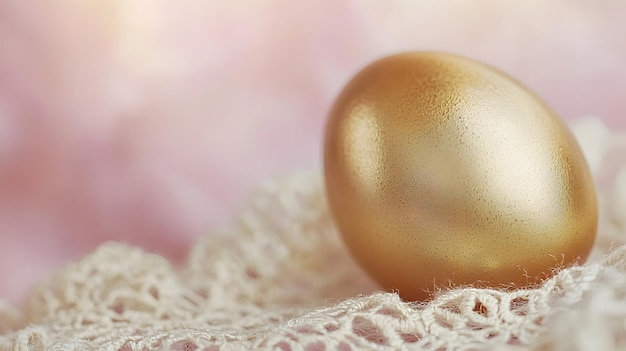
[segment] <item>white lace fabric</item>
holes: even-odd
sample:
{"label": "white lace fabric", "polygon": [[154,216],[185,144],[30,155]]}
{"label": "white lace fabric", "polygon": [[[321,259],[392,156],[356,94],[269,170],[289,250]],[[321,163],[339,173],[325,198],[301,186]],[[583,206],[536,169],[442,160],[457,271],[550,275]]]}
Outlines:
{"label": "white lace fabric", "polygon": [[591,259],[584,265],[562,270],[538,288],[510,292],[468,288],[441,292],[430,302],[423,304],[406,303],[393,293],[380,292],[352,260],[342,244],[328,212],[320,174],[316,172],[292,175],[263,186],[231,225],[202,239],[192,248],[185,265],[175,268],[164,258],[121,243],[107,243],[82,260],[55,273],[31,293],[24,306],[18,308],[0,303],[0,350],[142,350],[214,351],[241,350],[321,351],[340,350],[617,350],[626,348],[626,246],[622,246],[626,238],[626,134],[611,132],[597,119],[587,119],[572,125],[600,187],[600,221],[599,234]]}

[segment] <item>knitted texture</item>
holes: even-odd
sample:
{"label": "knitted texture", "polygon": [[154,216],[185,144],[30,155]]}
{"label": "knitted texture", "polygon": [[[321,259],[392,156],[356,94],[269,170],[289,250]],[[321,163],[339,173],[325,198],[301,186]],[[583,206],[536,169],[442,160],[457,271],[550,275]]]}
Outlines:
{"label": "knitted texture", "polygon": [[599,120],[587,119],[572,126],[600,186],[600,221],[599,236],[588,264],[560,271],[538,288],[510,292],[469,288],[439,292],[429,304],[404,303],[396,294],[380,292],[352,260],[342,244],[328,211],[320,173],[296,174],[266,185],[259,190],[231,225],[200,240],[191,250],[185,265],[175,268],[164,258],[121,243],[107,243],[81,261],[58,271],[33,291],[23,307],[15,308],[5,303],[0,304],[0,350],[177,350],[181,351],[274,350],[288,351],[361,350],[614,350],[626,348],[626,246],[622,246],[626,236],[626,136],[608,130]]}

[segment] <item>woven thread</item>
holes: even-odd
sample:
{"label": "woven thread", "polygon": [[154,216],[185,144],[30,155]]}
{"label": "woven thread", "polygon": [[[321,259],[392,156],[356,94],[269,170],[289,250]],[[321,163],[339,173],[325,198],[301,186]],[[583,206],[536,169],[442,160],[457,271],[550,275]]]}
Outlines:
{"label": "woven thread", "polygon": [[343,247],[327,210],[321,179],[318,173],[296,174],[268,184],[252,196],[249,204],[231,225],[200,240],[192,249],[184,266],[177,270],[164,258],[121,243],[106,243],[86,258],[55,273],[32,292],[25,306],[19,309],[0,302],[0,350],[201,350],[205,351],[254,350],[310,351],[341,350],[616,350],[626,347],[624,321],[626,317],[626,247],[622,245],[626,236],[626,162],[626,136],[611,132],[598,120],[590,119],[576,124],[574,129],[596,178],[603,182],[600,193],[601,215],[599,235],[590,261],[585,265],[563,270],[536,289],[509,292],[470,288],[441,292],[428,304],[403,303],[396,294],[377,292],[375,284],[356,266]]}

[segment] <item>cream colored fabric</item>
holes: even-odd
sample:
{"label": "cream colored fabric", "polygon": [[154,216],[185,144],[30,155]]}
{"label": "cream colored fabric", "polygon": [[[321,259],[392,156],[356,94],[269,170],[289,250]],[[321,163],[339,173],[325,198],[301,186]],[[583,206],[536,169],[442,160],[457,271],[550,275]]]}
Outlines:
{"label": "cream colored fabric", "polygon": [[621,246],[626,238],[626,136],[611,132],[596,119],[576,123],[574,128],[601,188],[601,220],[599,236],[590,263],[562,271],[537,289],[506,293],[492,290],[464,289],[440,293],[432,302],[422,305],[404,303],[395,294],[376,292],[375,286],[352,261],[342,246],[328,213],[319,173],[293,175],[267,185],[251,198],[250,204],[229,227],[207,236],[193,247],[185,265],[175,269],[165,258],[119,243],[108,243],[86,258],[56,273],[34,291],[23,308],[17,309],[5,304],[0,305],[0,350],[293,350],[319,351],[326,350],[612,350],[626,349],[626,247]]}

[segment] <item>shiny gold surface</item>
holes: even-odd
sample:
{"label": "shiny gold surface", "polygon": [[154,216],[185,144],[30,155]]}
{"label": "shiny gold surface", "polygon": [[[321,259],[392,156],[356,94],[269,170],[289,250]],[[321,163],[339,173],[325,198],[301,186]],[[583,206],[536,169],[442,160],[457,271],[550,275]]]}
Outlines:
{"label": "shiny gold surface", "polygon": [[330,208],[347,247],[366,271],[386,289],[396,290],[407,300],[424,300],[437,288],[468,285],[501,288],[526,287],[550,275],[553,268],[586,259],[595,239],[597,224],[597,201],[592,177],[577,142],[562,121],[541,100],[508,76],[488,66],[457,56],[435,53],[408,53],[389,57],[373,63],[352,79],[338,98],[330,114],[325,139],[325,176]]}

